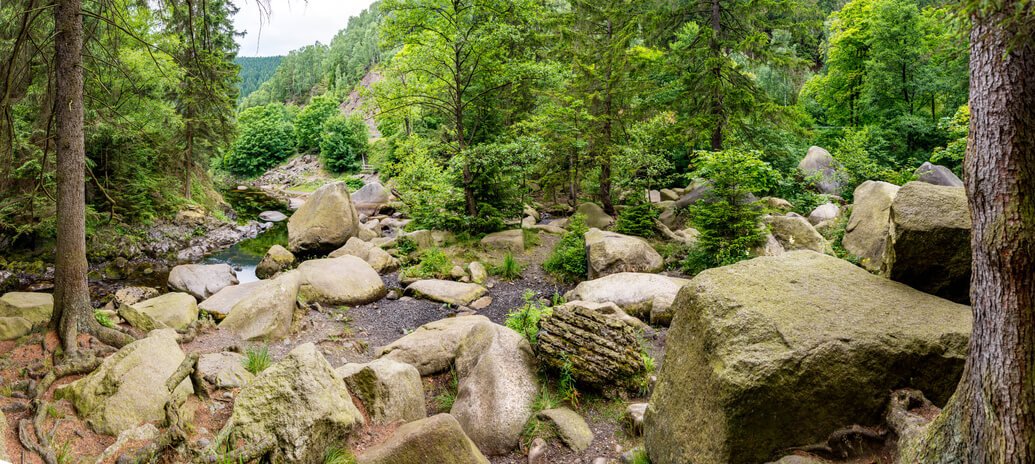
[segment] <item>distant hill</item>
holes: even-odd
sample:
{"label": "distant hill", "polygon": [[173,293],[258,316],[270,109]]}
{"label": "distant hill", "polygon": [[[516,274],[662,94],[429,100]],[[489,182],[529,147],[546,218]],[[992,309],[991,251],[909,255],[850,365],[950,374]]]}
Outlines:
{"label": "distant hill", "polygon": [[239,74],[241,78],[239,86],[240,92],[240,99],[243,99],[256,90],[273,76],[283,57],[281,56],[272,56],[268,57],[237,57],[234,62],[240,66],[240,70]]}

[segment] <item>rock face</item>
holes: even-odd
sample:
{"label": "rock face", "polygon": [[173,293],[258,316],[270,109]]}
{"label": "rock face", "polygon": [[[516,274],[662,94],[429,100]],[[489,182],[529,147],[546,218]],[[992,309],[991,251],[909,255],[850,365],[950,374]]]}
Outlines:
{"label": "rock face", "polygon": [[350,363],[336,369],[336,373],[343,378],[349,389],[363,404],[372,421],[381,424],[385,424],[400,420],[406,422],[422,419],[426,417],[423,388],[419,371],[411,365],[387,359],[381,358],[365,364]]}
{"label": "rock face", "polygon": [[645,445],[655,464],[688,463],[704,464],[765,462],[779,449],[823,441],[832,431],[851,424],[879,424],[889,391],[906,385],[922,390],[941,405],[955,389],[965,361],[971,325],[970,309],[873,275],[845,261],[809,251],[793,251],[777,257],[764,257],[702,272],[681,290],[674,305],[676,316],[667,337],[667,353],[645,417]]}
{"label": "rock face", "polygon": [[305,261],[297,268],[302,277],[302,284],[299,292],[305,299],[331,305],[361,305],[379,300],[387,293],[387,289],[377,272],[365,261],[355,256],[347,255],[336,258]]}
{"label": "rock face", "polygon": [[532,415],[532,405],[538,392],[538,385],[534,357],[527,341],[522,336],[510,329],[490,322],[483,322],[474,325],[462,339],[457,351],[455,366],[460,381],[457,396],[450,412],[457,420],[466,433],[482,452],[488,455],[498,455],[507,453],[518,446],[523,427]]}
{"label": "rock face", "polygon": [[415,281],[406,288],[407,294],[417,297],[459,306],[467,306],[487,293],[486,287],[472,283],[466,283],[444,280],[434,280],[430,279]]}
{"label": "rock face", "polygon": [[189,293],[200,301],[204,300],[227,286],[235,285],[239,283],[234,270],[228,264],[188,264],[174,267],[170,273],[168,281],[169,288],[174,291]]}
{"label": "rock face", "polygon": [[582,203],[576,207],[575,214],[581,214],[585,216],[587,227],[594,228],[603,229],[608,227],[614,223],[614,219],[604,211],[602,207],[594,203]]}
{"label": "rock face", "polygon": [[967,199],[963,188],[938,186],[920,182],[909,182],[900,189],[891,206],[889,237],[886,242],[881,273],[891,279],[904,283],[922,291],[963,303],[969,302],[971,267],[970,233],[971,225]]}
{"label": "rock face", "polygon": [[882,263],[890,226],[891,206],[899,190],[898,186],[889,183],[877,181],[866,181],[858,186],[854,192],[854,202],[842,242],[845,249],[850,253],[860,258],[860,264],[867,269],[873,271],[879,270]]}
{"label": "rock face", "polygon": [[262,279],[266,279],[282,271],[287,270],[294,266],[296,262],[296,257],[288,250],[280,245],[273,245],[268,251],[256,267],[255,272],[256,276]]}
{"label": "rock face", "polygon": [[768,216],[766,222],[770,228],[772,234],[781,245],[785,251],[802,250],[809,250],[821,253],[832,253],[830,245],[822,235],[804,218],[800,216]]}
{"label": "rock face", "polygon": [[366,242],[357,237],[354,237],[349,239],[343,247],[336,250],[329,255],[329,258],[337,258],[343,256],[349,255],[357,257],[367,262],[376,272],[380,273],[391,272],[398,269],[400,265],[399,261],[382,248],[375,246],[371,242]]}
{"label": "rock face", "polygon": [[963,187],[964,185],[961,179],[954,174],[949,168],[939,165],[935,165],[929,162],[925,162],[913,173],[916,177],[917,181],[941,186],[958,187]]}
{"label": "rock face", "polygon": [[56,396],[69,399],[75,407],[78,414],[98,433],[113,435],[151,421],[165,421],[165,404],[170,401],[179,404],[194,392],[190,380],[186,378],[170,395],[164,384],[185,357],[176,340],[176,332],[171,329],[163,329],[152,332],[145,338],[132,342],[104,360],[100,367],[85,377],[58,389]]}
{"label": "rock face", "polygon": [[353,403],[344,382],[339,378],[323,356],[311,342],[295,348],[284,358],[263,371],[242,389],[236,399],[231,417],[218,437],[231,436],[252,443],[272,441],[276,446],[269,456],[272,462],[294,462],[305,463],[322,462],[327,448],[344,441],[355,427],[363,425],[363,417]]}
{"label": "rock face", "polygon": [[447,371],[455,358],[461,340],[471,329],[475,324],[491,322],[487,317],[478,315],[471,316],[461,316],[434,321],[418,328],[409,334],[377,350],[377,356],[409,364],[417,368],[421,375],[425,376]]}
{"label": "rock face", "polygon": [[347,185],[342,182],[334,182],[317,189],[299,209],[293,213],[288,222],[289,249],[294,252],[314,253],[331,251],[343,245],[349,238],[357,235],[359,222],[356,209],[352,202]]}
{"label": "rock face", "polygon": [[213,387],[220,389],[239,388],[245,385],[255,377],[243,366],[246,359],[244,355],[232,352],[202,354],[198,360],[196,375]]}
{"label": "rock face", "polygon": [[492,233],[483,237],[480,243],[484,248],[508,251],[514,254],[519,254],[523,253],[525,245],[524,240],[524,232],[520,229],[510,230]]}
{"label": "rock face", "polygon": [[350,195],[354,203],[357,211],[368,214],[373,214],[383,205],[389,203],[392,199],[392,193],[379,182],[373,182],[365,185]]}
{"label": "rock face", "polygon": [[841,184],[837,174],[840,165],[832,156],[828,151],[820,147],[813,146],[808,149],[806,156],[799,162],[798,169],[806,178],[816,177],[815,184],[820,193],[835,195],[840,195]]}
{"label": "rock face", "polygon": [[26,319],[32,324],[37,324],[44,323],[50,320],[53,311],[54,301],[52,294],[32,292],[12,292],[3,295],[0,299],[0,317],[18,317]]}
{"label": "rock face", "polygon": [[633,323],[622,317],[624,313],[612,303],[594,303],[578,301],[572,301],[554,308],[551,314],[541,319],[538,341],[539,358],[544,364],[560,370],[566,361],[570,361],[573,375],[577,381],[596,386],[630,388],[635,386],[636,378],[645,370],[640,354],[640,340],[641,330]]}
{"label": "rock face", "polygon": [[173,292],[132,305],[122,306],[119,310],[119,315],[133,326],[145,331],[163,328],[184,329],[198,318],[199,310],[198,304],[193,296],[187,293]]}
{"label": "rock face", "polygon": [[622,272],[583,282],[564,295],[567,301],[578,300],[599,303],[612,302],[631,315],[658,325],[668,325],[671,319],[671,306],[679,289],[689,281],[684,279],[655,274]]}
{"label": "rock face", "polygon": [[606,275],[621,272],[657,272],[663,269],[664,263],[663,259],[645,239],[592,228],[585,233],[589,278],[593,279]]}
{"label": "rock face", "polygon": [[560,438],[568,447],[577,452],[581,452],[587,449],[592,442],[594,435],[585,420],[577,413],[565,407],[550,409],[544,410],[539,413],[539,417],[544,420],[548,421],[554,425]]}
{"label": "rock face", "polygon": [[448,414],[439,414],[431,417],[402,425],[383,443],[367,450],[357,457],[357,464],[414,464],[437,463],[464,464],[490,464],[487,459],[464,433],[460,425],[454,417]]}
{"label": "rock face", "polygon": [[279,339],[287,336],[291,331],[301,280],[300,274],[296,271],[289,271],[272,280],[264,281],[247,296],[238,301],[218,327],[230,331],[243,340],[272,339]]}
{"label": "rock face", "polygon": [[251,295],[264,286],[266,282],[260,281],[255,281],[224,288],[214,295],[205,300],[198,305],[199,309],[204,311],[210,315],[217,321],[221,321],[228,315],[235,305],[245,298]]}

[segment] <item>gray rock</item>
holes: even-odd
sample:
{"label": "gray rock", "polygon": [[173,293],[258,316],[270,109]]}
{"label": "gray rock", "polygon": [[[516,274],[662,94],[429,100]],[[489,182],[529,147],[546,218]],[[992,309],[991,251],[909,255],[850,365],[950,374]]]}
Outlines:
{"label": "gray rock", "polygon": [[539,418],[547,421],[553,424],[561,440],[571,449],[576,452],[581,452],[587,449],[593,441],[594,435],[585,420],[577,413],[565,407],[544,410],[539,413]]}
{"label": "gray rock", "polygon": [[606,275],[621,272],[657,272],[663,269],[664,263],[663,259],[645,239],[592,228],[585,233],[589,278],[593,279]]}
{"label": "gray rock", "polygon": [[529,446],[528,457],[528,464],[549,464],[546,457],[547,447],[547,443],[542,437],[536,437]]}
{"label": "gray rock", "polygon": [[419,371],[411,365],[385,358],[381,358],[365,364],[347,364],[334,370],[338,375],[343,378],[350,391],[362,402],[373,423],[386,424],[398,421],[408,422],[426,418],[424,392]]}
{"label": "gray rock", "polygon": [[459,306],[468,306],[473,302],[487,293],[486,288],[478,284],[457,282],[445,280],[426,279],[411,283],[405,290],[406,294],[417,297]]}
{"label": "gray rock", "polygon": [[679,199],[679,195],[675,191],[671,189],[661,189],[659,193],[660,193],[660,200],[664,201],[665,200],[671,201],[675,201]]}
{"label": "gray rock", "polygon": [[266,279],[271,277],[278,273],[292,268],[296,263],[296,256],[281,245],[273,245],[267,252],[255,268],[255,275],[261,279]]}
{"label": "gray rock", "polygon": [[224,389],[241,388],[254,378],[254,375],[245,368],[246,357],[242,354],[230,352],[202,354],[199,358],[195,375],[202,379],[216,389]]}
{"label": "gray rock", "polygon": [[393,272],[399,268],[400,262],[383,249],[370,242],[364,241],[358,237],[354,237],[349,239],[345,245],[331,253],[328,258],[336,258],[349,255],[359,258],[367,262],[376,272],[380,273]]}
{"label": "gray rock", "polygon": [[489,464],[488,460],[465,434],[457,420],[449,414],[439,414],[434,416],[402,425],[384,442],[365,451],[357,457],[357,464],[414,464],[437,463],[464,464]]}
{"label": "gray rock", "polygon": [[351,194],[352,199],[358,211],[373,214],[382,206],[392,201],[393,197],[390,191],[378,182],[372,182],[365,185]]}
{"label": "gray rock", "polygon": [[158,297],[160,293],[157,289],[151,287],[131,286],[117,290],[114,296],[114,300],[116,307],[123,305],[129,305],[153,298]]}
{"label": "gray rock", "polygon": [[626,426],[633,436],[640,436],[643,434],[644,420],[644,416],[648,406],[648,403],[631,403],[626,407],[624,419]]}
{"label": "gray rock", "polygon": [[54,300],[52,294],[33,292],[10,292],[0,297],[0,317],[14,317],[23,318],[34,325],[49,322],[52,315],[54,304]]}
{"label": "gray rock", "polygon": [[348,239],[357,235],[359,230],[358,212],[353,204],[346,184],[342,182],[334,182],[317,189],[301,207],[293,213],[288,222],[289,249],[294,252],[329,252],[345,244]]}
{"label": "gray rock", "polygon": [[434,321],[418,328],[412,332],[377,350],[377,357],[383,357],[412,365],[416,367],[422,376],[427,376],[447,371],[452,364],[461,340],[471,329],[475,325],[482,323],[491,322],[487,317],[479,316],[461,316]]}
{"label": "gray rock", "polygon": [[281,222],[286,220],[289,218],[285,214],[279,211],[264,211],[258,215],[260,220],[267,222]]}
{"label": "gray rock", "polygon": [[235,305],[243,299],[251,295],[263,287],[264,282],[260,281],[255,281],[223,288],[215,294],[197,305],[200,309],[211,315],[214,320],[221,321],[228,315]]}
{"label": "gray rock", "polygon": [[622,272],[583,282],[564,295],[567,301],[579,300],[588,302],[603,303],[610,302],[615,304],[630,315],[649,321],[653,324],[667,325],[671,319],[671,305],[680,288],[690,280],[655,274]]}
{"label": "gray rock", "polygon": [[820,193],[835,195],[839,195],[842,187],[840,179],[838,177],[838,172],[840,165],[830,154],[827,150],[816,146],[811,146],[806,155],[800,162],[798,166],[799,171],[807,178],[815,178],[815,185]]}
{"label": "gray rock", "polygon": [[891,206],[900,188],[890,183],[875,181],[866,181],[856,188],[853,195],[854,201],[843,239],[842,244],[848,252],[860,258],[860,264],[865,268],[871,271],[878,271],[884,260],[884,255],[891,222]]}
{"label": "gray rock", "polygon": [[301,280],[299,271],[290,271],[270,280],[263,281],[247,296],[238,301],[219,325],[220,329],[229,331],[244,340],[272,340],[286,337],[292,330]]}
{"label": "gray rock", "polygon": [[765,220],[770,229],[772,235],[785,251],[802,250],[810,250],[815,252],[832,254],[832,247],[823,236],[804,218],[800,216],[768,216]]}
{"label": "gray rock", "polygon": [[146,331],[164,328],[170,328],[182,330],[198,319],[199,308],[194,297],[189,294],[180,292],[174,292],[131,305],[125,305],[119,308],[119,315],[134,327]]}
{"label": "gray rock", "polygon": [[581,214],[585,217],[587,227],[593,228],[604,229],[608,227],[614,223],[614,219],[609,215],[598,205],[594,203],[582,203],[576,207],[575,214]]}
{"label": "gray rock", "polygon": [[488,277],[488,273],[485,267],[482,263],[476,261],[472,262],[468,266],[469,274],[470,272],[472,282],[478,284],[484,284]]}
{"label": "gray rock", "polygon": [[523,253],[525,247],[523,230],[515,229],[488,234],[479,241],[483,247],[488,249],[508,251],[516,255]]}
{"label": "gray rock", "polygon": [[822,222],[834,220],[840,217],[841,211],[837,205],[828,202],[817,207],[809,214],[808,219],[811,224],[815,226]]}
{"label": "gray rock", "polygon": [[14,317],[0,317],[0,340],[6,341],[20,338],[30,333],[33,328],[33,322],[25,318],[16,316]]}
{"label": "gray rock", "polygon": [[961,179],[947,167],[939,165],[935,165],[929,162],[924,162],[914,173],[917,181],[941,186],[958,187],[963,187],[964,185]]}
{"label": "gray rock", "polygon": [[168,280],[168,287],[174,291],[189,293],[199,301],[206,299],[225,287],[239,283],[234,270],[227,264],[188,264],[174,267],[171,271]]}
{"label": "gray rock", "polygon": [[299,291],[304,299],[331,305],[358,305],[370,303],[379,300],[387,293],[387,289],[377,272],[364,260],[354,256],[348,255],[336,258],[305,261],[297,268],[302,277],[302,284]]}

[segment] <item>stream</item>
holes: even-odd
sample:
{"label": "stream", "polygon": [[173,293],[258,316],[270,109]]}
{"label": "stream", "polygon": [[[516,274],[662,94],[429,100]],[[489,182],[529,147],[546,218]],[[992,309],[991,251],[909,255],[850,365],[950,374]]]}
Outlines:
{"label": "stream", "polygon": [[[270,247],[277,244],[287,247],[287,220],[275,223],[273,227],[251,239],[244,240],[230,247],[207,256],[203,260],[203,264],[229,264],[236,272],[240,284],[259,280],[254,273],[256,267]],[[246,189],[233,189],[222,192],[224,198],[233,208],[239,219],[250,220],[258,218],[259,214],[265,211],[278,211],[287,215],[291,215],[287,204],[258,189],[250,187]]]}

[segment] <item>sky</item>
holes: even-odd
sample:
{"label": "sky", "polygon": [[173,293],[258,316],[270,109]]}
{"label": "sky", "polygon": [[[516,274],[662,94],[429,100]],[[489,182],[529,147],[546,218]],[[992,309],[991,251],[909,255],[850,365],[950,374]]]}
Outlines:
{"label": "sky", "polygon": [[318,42],[328,44],[337,32],[346,26],[349,17],[357,15],[371,4],[373,0],[269,0],[271,7],[271,15],[265,19],[255,0],[237,0],[233,2],[241,9],[234,17],[235,28],[240,32],[245,31],[246,35],[237,39],[240,46],[239,56],[261,56],[286,55],[289,51]]}

